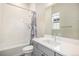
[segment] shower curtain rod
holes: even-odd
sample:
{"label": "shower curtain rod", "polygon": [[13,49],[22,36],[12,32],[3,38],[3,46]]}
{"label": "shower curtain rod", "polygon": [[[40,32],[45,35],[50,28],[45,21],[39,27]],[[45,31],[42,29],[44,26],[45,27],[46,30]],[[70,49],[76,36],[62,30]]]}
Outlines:
{"label": "shower curtain rod", "polygon": [[9,5],[17,7],[22,9],[27,10],[33,13],[34,12],[36,12],[29,9],[23,8],[19,6],[15,5],[11,3],[6,3]]}

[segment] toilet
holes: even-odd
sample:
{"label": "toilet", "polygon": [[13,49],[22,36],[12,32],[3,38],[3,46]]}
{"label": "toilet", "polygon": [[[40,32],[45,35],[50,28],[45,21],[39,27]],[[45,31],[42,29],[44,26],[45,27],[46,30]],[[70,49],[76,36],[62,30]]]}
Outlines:
{"label": "toilet", "polygon": [[33,47],[34,46],[31,45],[27,46],[22,49],[25,56],[31,56],[33,51]]}

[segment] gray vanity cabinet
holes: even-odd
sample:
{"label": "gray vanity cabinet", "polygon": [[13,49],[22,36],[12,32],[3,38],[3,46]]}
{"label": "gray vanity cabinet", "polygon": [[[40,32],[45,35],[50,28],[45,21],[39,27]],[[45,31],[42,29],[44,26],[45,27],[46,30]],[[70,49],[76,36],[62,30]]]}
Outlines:
{"label": "gray vanity cabinet", "polygon": [[34,45],[33,54],[35,56],[54,56],[54,51],[53,51],[50,49],[38,43],[33,41],[33,47]]}
{"label": "gray vanity cabinet", "polygon": [[62,56],[62,55],[54,51],[43,45],[37,42],[34,41],[32,42],[34,47],[33,52],[33,56]]}
{"label": "gray vanity cabinet", "polygon": [[33,45],[34,47],[33,52],[33,56],[47,56],[47,54],[44,54],[46,53],[41,50],[42,46],[41,48],[37,42],[34,42]]}

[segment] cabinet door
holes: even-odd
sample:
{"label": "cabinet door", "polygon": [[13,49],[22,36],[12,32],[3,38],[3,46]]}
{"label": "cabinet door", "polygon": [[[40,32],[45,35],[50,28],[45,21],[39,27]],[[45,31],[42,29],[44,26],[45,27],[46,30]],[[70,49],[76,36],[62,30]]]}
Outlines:
{"label": "cabinet door", "polygon": [[60,54],[55,52],[54,55],[55,56],[63,56]]}
{"label": "cabinet door", "polygon": [[33,55],[36,56],[41,56],[43,54],[40,50],[35,47],[34,46]]}
{"label": "cabinet door", "polygon": [[39,49],[35,47],[33,53],[34,56],[48,56],[48,55],[44,53],[44,52]]}

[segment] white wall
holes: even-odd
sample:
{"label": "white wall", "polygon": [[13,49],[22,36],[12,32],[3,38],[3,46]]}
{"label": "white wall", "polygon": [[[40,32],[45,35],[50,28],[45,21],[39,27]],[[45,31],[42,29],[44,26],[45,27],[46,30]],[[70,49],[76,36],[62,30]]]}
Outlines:
{"label": "white wall", "polygon": [[0,22],[1,20],[0,26],[1,30],[0,28],[0,37],[1,35],[0,40],[0,50],[7,49],[13,47],[11,48],[22,45],[26,45],[29,44],[30,38],[30,31],[27,25],[28,24],[30,24],[31,20],[31,12],[29,12],[26,10],[24,10],[20,8],[6,4],[0,4]]}
{"label": "white wall", "polygon": [[52,31],[52,26],[51,13],[51,7],[48,7],[46,3],[38,3],[37,5],[36,3],[36,7],[37,17],[37,31],[38,37],[42,37],[47,34],[51,35]]}
{"label": "white wall", "polygon": [[45,23],[44,21],[45,25],[45,28],[44,33],[50,35],[52,34],[52,20],[51,17],[52,13],[51,9],[52,11],[51,5],[49,8],[48,6],[45,10]]}
{"label": "white wall", "polygon": [[0,41],[1,45],[2,43],[3,38],[2,40],[3,35],[2,30],[3,26],[1,25],[3,24],[2,20],[3,22],[2,17],[3,17],[2,14],[3,16],[2,4],[0,4]]}
{"label": "white wall", "polygon": [[40,37],[44,36],[45,22],[44,24],[45,18],[45,6],[46,8],[45,4],[41,3],[37,3],[39,4],[36,4],[36,8],[37,16],[37,36]]}

